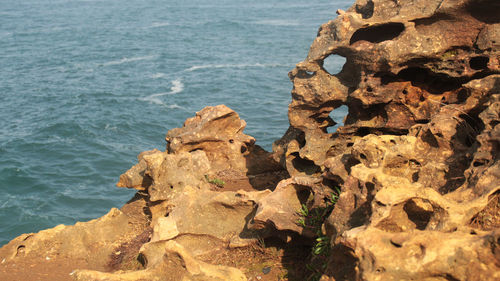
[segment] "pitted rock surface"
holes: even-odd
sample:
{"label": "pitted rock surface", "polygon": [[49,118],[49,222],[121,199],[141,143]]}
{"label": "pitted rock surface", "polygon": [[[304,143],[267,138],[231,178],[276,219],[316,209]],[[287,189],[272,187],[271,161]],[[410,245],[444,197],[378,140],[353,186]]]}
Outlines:
{"label": "pitted rock surface", "polygon": [[[500,224],[500,207],[498,203],[500,184],[499,150],[500,44],[498,40],[500,17],[500,2],[487,0],[425,1],[359,0],[347,11],[337,11],[339,18],[322,25],[306,59],[288,74],[294,84],[289,112],[290,128],[283,138],[274,144],[275,157],[285,165],[290,175],[323,179],[330,187],[339,186],[342,191],[334,209],[324,226],[333,248],[328,268],[322,278],[340,280],[417,280],[429,278],[452,280],[494,280],[500,278],[500,258],[498,251],[497,231]],[[322,65],[326,57],[337,55],[347,60],[340,73],[328,73]],[[329,115],[343,104],[349,108],[343,124],[336,132],[329,133],[327,129],[335,124]],[[412,242],[389,242],[396,236]]]}
{"label": "pitted rock surface", "polygon": [[[288,113],[290,125],[284,136],[273,144],[273,154],[255,145],[254,138],[243,133],[246,124],[234,111],[223,105],[205,108],[186,121],[183,127],[168,131],[166,151],[154,150],[140,153],[137,164],[121,176],[118,186],[138,189],[137,195],[119,211],[114,210],[99,220],[56,228],[18,237],[0,249],[0,255],[11,269],[22,263],[22,259],[43,252],[70,259],[71,265],[80,266],[71,276],[77,280],[247,280],[239,269],[205,264],[197,259],[224,249],[249,245],[260,239],[274,236],[288,242],[298,237],[313,244],[320,235],[330,241],[331,250],[321,270],[321,280],[500,280],[500,0],[359,0],[347,11],[337,10],[338,17],[321,26],[306,58],[289,73],[293,88]],[[299,223],[301,209],[324,210],[333,208],[320,227],[312,228]],[[323,62],[330,56],[342,56],[347,60],[340,73],[328,73]],[[342,106],[349,108],[342,127],[331,133],[333,122],[330,113]],[[128,261],[125,257],[133,257],[137,268],[111,272]],[[340,192],[334,208],[329,199]],[[100,254],[99,259],[89,260],[89,254]]]}

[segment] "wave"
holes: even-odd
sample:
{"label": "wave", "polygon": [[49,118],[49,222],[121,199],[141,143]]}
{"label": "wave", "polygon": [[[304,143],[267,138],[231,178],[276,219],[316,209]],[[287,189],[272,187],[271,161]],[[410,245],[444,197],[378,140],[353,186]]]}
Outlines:
{"label": "wave", "polygon": [[184,88],[184,85],[180,79],[177,79],[172,81],[171,94],[174,94],[182,92]]}
{"label": "wave", "polygon": [[165,73],[156,73],[152,75],[151,76],[152,79],[156,79],[163,78],[167,76]]}
{"label": "wave", "polygon": [[151,24],[152,25],[148,27],[153,28],[154,28],[167,26],[171,24],[167,22],[155,22]]}
{"label": "wave", "polygon": [[297,26],[301,24],[298,21],[294,20],[287,20],[273,19],[271,20],[262,20],[254,22],[256,24],[263,25],[282,26]]}
{"label": "wave", "polygon": [[155,58],[157,56],[151,55],[150,56],[146,56],[136,57],[129,58],[125,57],[119,60],[112,61],[101,64],[103,66],[107,66],[118,65],[131,62],[146,60],[150,60]]}
{"label": "wave", "polygon": [[284,66],[280,64],[265,64],[257,63],[255,64],[217,64],[197,65],[193,66],[185,70],[186,72],[190,72],[202,69],[208,69],[229,68],[240,68],[238,69],[245,68],[253,68],[257,67],[258,68],[275,67]]}
{"label": "wave", "polygon": [[165,92],[157,93],[150,95],[146,97],[140,98],[140,100],[145,101],[156,104],[161,105],[167,106],[169,108],[179,108],[181,107],[175,104],[171,105],[165,105],[163,101],[159,98],[166,95],[174,95],[183,91],[184,89],[184,85],[180,79],[176,79],[172,81],[172,85],[169,92]]}

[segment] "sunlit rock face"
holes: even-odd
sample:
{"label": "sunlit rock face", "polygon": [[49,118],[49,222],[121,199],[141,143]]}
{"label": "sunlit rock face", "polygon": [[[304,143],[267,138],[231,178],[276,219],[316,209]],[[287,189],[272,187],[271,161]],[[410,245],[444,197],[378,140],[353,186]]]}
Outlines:
{"label": "sunlit rock face", "polygon": [[[325,226],[334,248],[325,278],[367,280],[392,280],[433,278],[447,280],[493,280],[498,278],[500,259],[498,243],[500,178],[498,158],[500,146],[500,2],[491,0],[477,1],[461,1],[359,0],[347,11],[337,11],[338,18],[322,25],[306,59],[288,74],[294,85],[289,111],[290,128],[283,138],[273,145],[276,156],[292,176],[319,178],[328,187],[341,186],[342,193]],[[330,134],[328,128],[336,124],[329,116],[332,111],[344,105],[349,108],[343,126]],[[322,66],[328,56],[342,56],[347,60],[340,73],[330,73]]]}
{"label": "sunlit rock face", "polygon": [[[293,88],[288,112],[290,127],[283,137],[275,142],[272,154],[257,146],[254,138],[243,133],[246,123],[231,109],[223,105],[206,107],[187,120],[182,127],[168,130],[165,151],[153,150],[139,154],[137,164],[120,176],[117,186],[138,189],[137,195],[120,210],[114,209],[102,218],[73,226],[60,226],[34,234],[22,235],[0,249],[2,276],[14,276],[28,266],[65,265],[80,269],[70,275],[77,280],[246,280],[242,269],[207,264],[201,259],[232,248],[249,246],[266,237],[277,237],[286,242],[299,240],[310,246],[320,236],[329,240],[332,248],[322,267],[322,280],[500,280],[500,54],[500,2],[496,0],[359,0],[347,11],[337,11],[337,18],[321,26],[305,60],[289,73]],[[329,73],[323,65],[328,56],[342,56],[347,60],[340,73]],[[335,123],[329,115],[343,106],[349,108],[343,126],[332,132]],[[302,212],[319,212],[320,225],[314,228],[299,219],[306,219]]]}

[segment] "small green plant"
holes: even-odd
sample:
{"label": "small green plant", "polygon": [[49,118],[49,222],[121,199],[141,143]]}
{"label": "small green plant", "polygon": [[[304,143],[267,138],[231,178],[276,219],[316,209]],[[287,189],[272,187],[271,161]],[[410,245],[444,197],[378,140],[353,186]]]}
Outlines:
{"label": "small green plant", "polygon": [[211,179],[207,176],[209,175],[205,175],[205,179],[206,179],[208,183],[216,185],[216,186],[221,188],[224,187],[225,183],[223,180],[217,178],[213,178]]}
{"label": "small green plant", "polygon": [[299,212],[300,215],[304,217],[308,217],[309,215],[309,211],[306,205],[304,203],[303,205],[302,203],[301,208]]}
{"label": "small green plant", "polygon": [[327,265],[328,258],[330,255],[330,239],[322,232],[321,228],[324,222],[332,211],[339,198],[340,192],[340,188],[336,186],[328,198],[325,198],[324,205],[311,209],[307,208],[307,204],[301,204],[301,208],[297,213],[299,217],[297,221],[297,224],[302,227],[310,230],[314,232],[316,236],[311,252],[311,257],[310,262],[305,266],[311,273],[307,281],[315,281],[319,280]]}
{"label": "small green plant", "polygon": [[312,253],[315,255],[324,255],[328,253],[329,249],[329,241],[328,237],[322,235],[316,239],[316,243],[314,245],[312,249]]}

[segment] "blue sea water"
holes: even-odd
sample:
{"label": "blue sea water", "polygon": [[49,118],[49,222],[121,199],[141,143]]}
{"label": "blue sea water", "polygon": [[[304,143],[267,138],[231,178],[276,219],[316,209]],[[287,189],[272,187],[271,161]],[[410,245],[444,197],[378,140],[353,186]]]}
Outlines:
{"label": "blue sea water", "polygon": [[[185,0],[179,1],[161,0],[0,0],[0,193],[0,246],[22,233],[34,232],[60,224],[71,224],[96,218],[108,212],[111,207],[121,207],[135,191],[115,188],[119,175],[136,163],[136,155],[143,151],[157,148],[164,151],[164,136],[169,129],[182,126],[183,121],[207,105],[225,104],[238,112],[247,122],[246,133],[255,137],[260,145],[269,150],[273,141],[283,135],[288,126],[287,111],[292,85],[287,76],[288,71],[305,58],[320,25],[336,17],[336,8],[346,9],[353,0],[251,0]],[[333,69],[341,69],[342,60],[331,62]]]}

